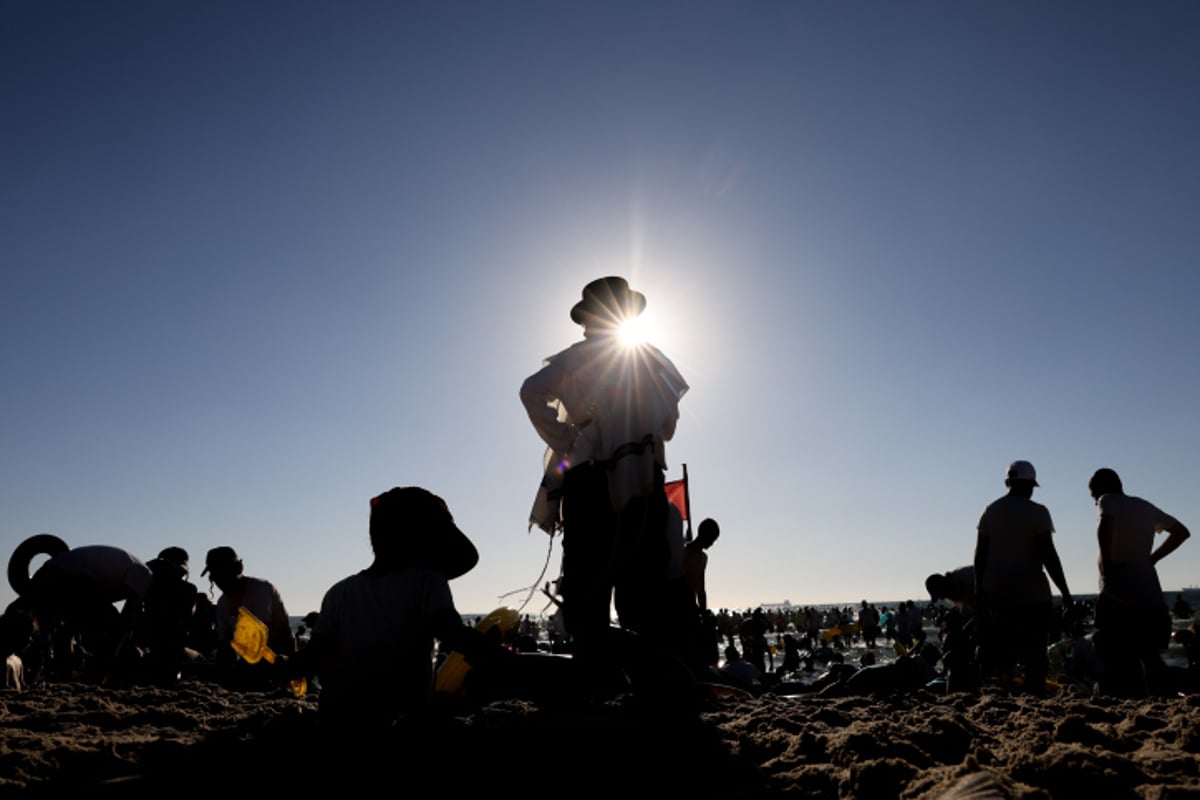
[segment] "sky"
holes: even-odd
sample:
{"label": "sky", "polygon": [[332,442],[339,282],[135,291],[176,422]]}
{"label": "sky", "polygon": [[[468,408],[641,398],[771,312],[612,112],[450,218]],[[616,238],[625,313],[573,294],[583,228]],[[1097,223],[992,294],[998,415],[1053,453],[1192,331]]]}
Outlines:
{"label": "sky", "polygon": [[[517,395],[522,381],[581,335],[568,314],[587,281],[613,273],[647,296],[645,324],[690,384],[667,455],[669,480],[689,472],[693,519],[716,518],[723,534],[710,553],[708,591],[712,607],[923,599],[925,576],[971,563],[980,511],[1004,492],[1005,467],[1016,458],[1034,463],[1072,592],[1096,592],[1096,511],[1085,484],[1101,466],[1200,534],[1200,223],[1200,6],[1189,2],[525,2],[78,2],[8,0],[0,19],[0,554],[36,533],[125,548],[147,561],[168,544],[187,548],[196,584],[208,547],[234,545],[248,574],[272,580],[294,616],[317,609],[329,585],[369,565],[368,498],[396,485],[421,485],[442,496],[481,554],[479,566],[451,584],[460,612],[546,608],[535,587],[557,574],[562,542],[527,526],[544,452]],[[1158,565],[1166,590],[1200,585],[1200,537]]]}

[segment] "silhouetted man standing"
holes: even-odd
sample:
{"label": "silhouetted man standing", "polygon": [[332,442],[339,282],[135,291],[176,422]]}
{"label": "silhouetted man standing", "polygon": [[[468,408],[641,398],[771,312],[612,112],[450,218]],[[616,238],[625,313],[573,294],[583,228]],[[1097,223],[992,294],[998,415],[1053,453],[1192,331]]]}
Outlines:
{"label": "silhouetted man standing", "polygon": [[[1103,468],[1096,471],[1089,482],[1089,490],[1097,505],[1099,516],[1098,526],[1100,591],[1096,612],[1096,639],[1097,653],[1104,667],[1100,687],[1104,693],[1125,696],[1145,696],[1155,673],[1163,668],[1159,652],[1168,646],[1172,625],[1155,566],[1163,558],[1178,548],[1190,535],[1190,531],[1181,523],[1146,500],[1124,494],[1120,478],[1113,469]],[[1169,536],[1154,550],[1154,537],[1165,531]]]}
{"label": "silhouetted man standing", "polygon": [[570,318],[583,327],[583,339],[546,360],[542,369],[524,381],[519,395],[535,429],[548,446],[543,484],[530,521],[551,533],[561,525],[564,535],[562,568],[565,623],[581,659],[603,661],[614,593],[621,627],[649,634],[657,623],[656,593],[661,593],[669,555],[667,536],[667,500],[664,492],[665,442],[673,437],[678,417],[678,401],[689,388],[670,360],[649,344],[627,345],[618,336],[620,325],[642,313],[647,300],[621,277],[605,277],[586,284]]}
{"label": "silhouetted man standing", "polygon": [[1031,499],[1034,487],[1039,486],[1033,465],[1026,461],[1015,461],[1007,469],[1005,483],[1009,492],[986,507],[979,522],[974,562],[977,609],[984,614],[983,653],[982,658],[985,674],[995,668],[1003,679],[1011,678],[1016,662],[1025,666],[1024,689],[1032,693],[1043,694],[1048,666],[1046,651],[1051,601],[1050,591],[1044,568],[1061,592],[1065,607],[1071,605],[1071,596],[1052,537],[1054,529],[1049,510]]}

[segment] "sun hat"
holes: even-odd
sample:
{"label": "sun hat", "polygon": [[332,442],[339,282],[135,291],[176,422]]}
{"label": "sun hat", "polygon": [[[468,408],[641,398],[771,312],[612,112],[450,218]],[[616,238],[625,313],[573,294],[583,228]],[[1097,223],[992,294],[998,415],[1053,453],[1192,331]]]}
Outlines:
{"label": "sun hat", "polygon": [[571,320],[583,326],[589,317],[602,316],[618,321],[638,316],[645,310],[646,298],[642,293],[631,290],[626,280],[618,276],[608,276],[589,282],[582,291],[582,299],[570,311]]}
{"label": "sun hat", "polygon": [[1013,462],[1008,466],[1006,474],[1006,480],[1030,481],[1035,486],[1040,486],[1036,479],[1036,470],[1030,462],[1023,460],[1018,460]]}
{"label": "sun hat", "polygon": [[479,556],[475,546],[457,526],[444,500],[422,487],[394,487],[372,499],[369,525],[370,539],[377,556],[383,556],[395,566],[424,566],[443,572],[448,580],[464,575],[477,564]]}

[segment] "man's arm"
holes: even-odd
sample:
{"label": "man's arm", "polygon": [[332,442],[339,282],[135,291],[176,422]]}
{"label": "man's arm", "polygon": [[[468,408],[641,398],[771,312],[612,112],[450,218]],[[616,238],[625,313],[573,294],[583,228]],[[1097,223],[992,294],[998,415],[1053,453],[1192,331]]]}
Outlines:
{"label": "man's arm", "polygon": [[1167,528],[1168,537],[1151,555],[1152,563],[1156,564],[1163,558],[1173,552],[1186,540],[1190,537],[1190,531],[1181,523],[1175,521],[1175,524]]}
{"label": "man's arm", "polygon": [[548,446],[560,453],[568,453],[573,443],[573,435],[572,426],[558,419],[558,409],[556,404],[563,375],[561,367],[551,363],[524,381],[520,391],[520,398],[535,429]]}
{"label": "man's arm", "polygon": [[1097,533],[1099,548],[1101,574],[1105,575],[1110,573],[1111,560],[1115,523],[1111,515],[1101,512],[1099,519]]}
{"label": "man's arm", "polygon": [[974,588],[977,608],[982,608],[986,602],[983,586],[987,563],[990,540],[982,524],[978,528],[977,539],[973,562],[974,572]]}
{"label": "man's arm", "polygon": [[1072,604],[1072,599],[1058,553],[1054,544],[1052,534],[1047,532],[1037,537],[1037,543],[1041,556],[1042,563],[1052,580],[1060,591],[1064,605],[1068,606]]}

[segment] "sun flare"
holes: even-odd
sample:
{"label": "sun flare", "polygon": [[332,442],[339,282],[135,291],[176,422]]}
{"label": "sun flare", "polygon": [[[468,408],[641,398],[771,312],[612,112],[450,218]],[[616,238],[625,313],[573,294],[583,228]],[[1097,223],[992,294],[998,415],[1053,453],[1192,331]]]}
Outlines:
{"label": "sun flare", "polygon": [[626,320],[619,325],[618,336],[622,345],[626,347],[634,347],[647,341],[650,334],[649,328],[645,316],[638,316]]}

